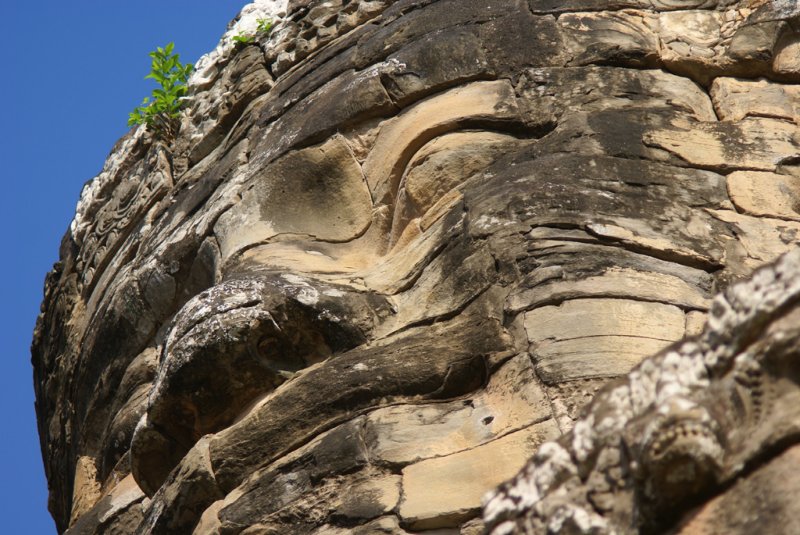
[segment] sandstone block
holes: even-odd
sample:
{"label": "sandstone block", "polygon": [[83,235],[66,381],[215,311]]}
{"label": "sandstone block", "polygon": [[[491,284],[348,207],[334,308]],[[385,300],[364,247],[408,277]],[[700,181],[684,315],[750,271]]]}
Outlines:
{"label": "sandstone block", "polygon": [[783,119],[797,123],[800,118],[800,87],[792,85],[775,83],[763,79],[757,80],[745,80],[733,78],[720,77],[715,79],[710,90],[711,97],[717,114],[721,120],[732,121],[738,121],[748,117],[769,117]]}
{"label": "sandstone block", "polygon": [[619,375],[628,371],[643,358],[658,351],[670,343],[683,337],[685,330],[684,312],[675,306],[654,302],[646,302],[617,299],[577,299],[566,301],[558,306],[541,307],[525,313],[525,326],[531,346],[531,351],[540,377],[550,385],[577,379]]}
{"label": "sandstone block", "polygon": [[710,169],[730,170],[745,169],[764,171],[774,171],[782,162],[791,160],[800,154],[800,137],[796,125],[779,120],[762,118],[749,118],[735,122],[705,123],[695,124],[682,120],[675,121],[667,128],[654,128],[644,134],[643,140],[646,145],[656,147],[676,155],[692,165]]}
{"label": "sandstone block", "polygon": [[583,280],[573,281],[550,281],[536,288],[520,290],[511,295],[508,302],[508,308],[513,311],[518,311],[584,297],[594,297],[629,298],[662,302],[686,308],[706,309],[709,303],[708,297],[700,290],[677,277],[670,275],[625,269],[612,269],[601,275],[588,277]]}
{"label": "sandstone block", "polygon": [[515,357],[501,367],[491,378],[485,390],[468,399],[453,402],[411,406],[400,405],[376,410],[369,414],[365,426],[369,455],[374,461],[402,465],[434,457],[439,457],[470,449],[500,437],[527,425],[532,425],[549,417],[550,413],[548,401],[536,379],[532,363],[526,353]]}
{"label": "sandstone block", "polygon": [[[750,215],[796,220],[800,221],[800,176],[784,175],[773,173],[749,171],[739,171],[729,174],[727,178],[728,190],[732,201],[738,210]],[[798,93],[798,102],[800,102],[800,93]]]}
{"label": "sandstone block", "polygon": [[736,258],[742,265],[736,272],[743,274],[763,264],[774,260],[787,251],[797,245],[800,235],[800,222],[766,218],[737,213],[733,211],[720,210],[709,212],[724,222],[735,224],[739,232],[739,241],[731,243],[729,254],[732,258]]}
{"label": "sandstone block", "polygon": [[777,52],[773,61],[773,69],[777,72],[783,74],[800,75],[800,37],[794,36],[787,37],[788,42]]}
{"label": "sandstone block", "polygon": [[143,493],[134,480],[132,476],[128,475],[118,482],[114,488],[100,499],[90,509],[83,511],[71,526],[65,533],[69,535],[86,535],[97,532],[98,527],[108,533],[133,533],[143,520],[144,512],[149,503]]}
{"label": "sandstone block", "polygon": [[[625,500],[614,493],[617,483],[649,500],[635,512],[651,532],[670,530],[673,505],[690,495],[698,507],[714,469],[747,465],[743,478],[797,434],[788,361],[766,373],[744,355],[730,366],[749,365],[706,390],[704,381],[751,333],[737,328],[713,294],[798,243],[797,190],[797,23],[800,10],[793,2],[742,0],[258,0],[243,7],[215,50],[197,62],[175,142],[166,147],[141,126],[119,140],[99,175],[86,185],[50,276],[32,344],[37,410],[52,512],[60,533],[363,534],[477,535],[480,494],[523,463],[543,439],[570,432],[560,449],[543,445],[533,462],[555,467],[522,489],[544,495],[555,485],[592,489],[578,508],[562,508],[573,495],[557,494],[554,519],[539,532],[600,530],[598,517]],[[671,357],[660,376],[647,358],[625,390],[604,390],[604,383],[686,332],[700,336],[717,361],[683,367]],[[670,403],[615,435],[655,390]],[[793,338],[778,331],[762,355],[779,356]],[[726,444],[741,445],[729,466],[718,459]],[[596,393],[595,420],[584,420],[582,408]],[[692,377],[698,379],[685,399],[670,397]],[[784,297],[785,287],[753,306],[759,310]],[[252,44],[233,44],[234,35],[258,33]],[[262,18],[275,19],[271,33],[255,31]],[[724,429],[743,429],[744,443],[734,434],[714,442]],[[759,450],[758,432],[777,440]],[[758,285],[739,296],[771,286],[761,273]],[[709,391],[709,411],[696,395]],[[736,301],[736,314],[754,308]]]}
{"label": "sandstone block", "polygon": [[574,65],[585,65],[597,62],[624,62],[632,66],[641,67],[655,64],[658,58],[658,36],[652,29],[656,22],[643,23],[643,19],[658,19],[651,13],[632,11],[601,11],[596,13],[567,13],[558,18],[559,29],[566,35],[565,39],[574,59],[570,62]]}
{"label": "sandstone block", "polygon": [[336,514],[349,518],[356,518],[371,519],[390,512],[396,507],[400,498],[401,476],[390,475],[382,478],[370,478],[369,480],[357,483],[348,487],[336,507]]}
{"label": "sandstone block", "polygon": [[400,504],[399,513],[402,521],[417,530],[456,526],[480,507],[483,494],[517,471],[542,442],[558,435],[557,428],[552,420],[548,420],[478,447],[450,455],[427,460],[406,467],[402,472],[404,497]]}

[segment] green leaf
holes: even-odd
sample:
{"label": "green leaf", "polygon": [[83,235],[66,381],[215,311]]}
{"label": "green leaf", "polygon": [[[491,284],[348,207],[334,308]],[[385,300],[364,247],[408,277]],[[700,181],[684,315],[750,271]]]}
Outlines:
{"label": "green leaf", "polygon": [[235,43],[248,44],[254,41],[254,36],[241,33],[232,37],[232,39]]}
{"label": "green leaf", "polygon": [[[144,78],[155,80],[159,87],[153,90],[151,97],[145,97],[140,106],[135,108],[128,116],[128,125],[145,124],[150,132],[151,130],[157,138],[168,140],[173,138],[179,127],[180,111],[185,105],[183,98],[187,92],[186,83],[193,69],[193,65],[180,63],[180,55],[174,52],[174,43],[170,42],[163,47],[158,47],[148,54],[151,59],[151,72]],[[252,36],[242,36],[248,42],[252,41]]]}
{"label": "green leaf", "polygon": [[261,19],[257,19],[258,26],[257,27],[257,32],[262,33],[269,35],[274,25],[274,21],[270,18],[263,18]]}

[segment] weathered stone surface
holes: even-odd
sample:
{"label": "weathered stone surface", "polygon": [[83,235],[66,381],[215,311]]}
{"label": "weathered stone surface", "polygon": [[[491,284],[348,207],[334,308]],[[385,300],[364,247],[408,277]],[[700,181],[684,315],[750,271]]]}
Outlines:
{"label": "weathered stone surface", "polygon": [[530,358],[524,354],[513,358],[505,364],[491,377],[485,391],[469,399],[446,403],[440,403],[421,406],[396,406],[383,408],[370,413],[365,424],[369,455],[375,462],[401,466],[428,458],[444,456],[473,448],[526,426],[538,423],[550,418],[550,409],[547,398],[537,380]]}
{"label": "weathered stone surface", "polygon": [[763,79],[756,81],[721,77],[714,80],[710,92],[719,120],[737,121],[749,117],[770,117],[784,119],[797,123],[800,118],[800,87],[794,85],[773,83]]}
{"label": "weathered stone surface", "polygon": [[800,75],[800,45],[800,36],[788,34],[781,47],[775,55],[773,62],[773,68],[776,73],[795,76]]}
{"label": "weathered stone surface", "polygon": [[376,201],[388,203],[396,194],[403,171],[408,167],[410,159],[430,140],[447,132],[462,128],[465,123],[511,120],[516,116],[513,88],[509,82],[503,80],[494,82],[476,82],[426,100],[401,114],[386,124],[377,137],[369,157],[364,163],[364,173]]}
{"label": "weathered stone surface", "polygon": [[[200,71],[201,81],[196,73],[194,78],[196,91],[190,97],[190,105],[182,120],[181,128],[184,133],[179,142],[178,150],[186,154],[186,166],[192,166],[204,158],[220,144],[248,105],[272,86],[272,78],[266,68],[263,55],[257,47],[245,47],[240,53],[233,55],[222,65],[215,66],[213,75],[210,70]],[[213,121],[206,120],[210,116],[214,117]]]}
{"label": "weathered stone surface", "polygon": [[684,337],[685,327],[684,313],[674,305],[615,299],[568,300],[557,306],[545,306],[526,313],[524,322],[537,372],[545,383],[551,384],[606,375],[616,376],[625,373],[643,358]]}
{"label": "weathered stone surface", "polygon": [[643,141],[646,145],[662,149],[678,157],[691,165],[709,169],[730,170],[743,169],[769,171],[775,171],[778,165],[795,160],[800,154],[800,136],[796,125],[777,120],[757,118],[749,118],[736,122],[704,123],[695,125],[683,120],[673,122],[665,128],[654,128],[644,134]]}
{"label": "weathered stone surface", "polygon": [[138,526],[140,532],[159,534],[184,533],[191,532],[200,516],[209,504],[223,497],[211,466],[209,457],[208,440],[203,438],[182,458],[179,465],[153,496],[142,523]]}
{"label": "weathered stone surface", "polygon": [[[81,512],[66,533],[73,535],[87,535],[97,533],[134,533],[142,523],[145,510],[148,504],[146,498],[135,482],[132,476],[128,475],[116,484],[112,491],[97,501],[91,509]],[[87,492],[86,497],[92,497]]]}
{"label": "weathered stone surface", "polygon": [[713,211],[713,215],[721,220],[735,225],[740,239],[731,244],[728,255],[732,258],[736,258],[740,265],[739,274],[743,275],[758,266],[774,260],[789,248],[796,246],[800,235],[800,222],[790,221],[745,215],[730,211]]}
{"label": "weathered stone surface", "polygon": [[[307,235],[320,241],[347,242],[361,235],[371,222],[371,198],[359,165],[341,138],[336,136],[323,145],[295,152],[279,160],[251,178],[241,201],[220,216],[213,229],[224,261],[245,247],[271,239],[282,234],[294,234]],[[307,216],[312,212],[316,215],[312,219]]]}
{"label": "weathered stone surface", "polygon": [[699,534],[706,535],[726,534],[739,535],[750,533],[774,533],[778,535],[786,535],[800,531],[800,523],[796,514],[797,507],[795,499],[800,492],[800,485],[797,478],[791,476],[800,460],[800,448],[794,446],[762,464],[751,473],[735,482],[730,490],[712,499],[677,528],[675,532],[685,535]]}
{"label": "weathered stone surface", "polygon": [[[515,471],[543,440],[588,433],[582,409],[607,381],[653,362],[646,357],[687,334],[700,336],[705,317],[718,318],[712,296],[799,244],[798,9],[790,2],[751,0],[257,0],[243,7],[217,48],[197,63],[177,138],[167,146],[139,127],[117,142],[100,174],[85,186],[46,290],[32,348],[39,423],[52,512],[59,530],[80,533],[403,534],[478,535],[479,496]],[[757,527],[727,510],[767,512],[746,496],[767,496],[769,476],[785,462],[768,450],[752,455],[729,497],[697,494],[695,516],[662,519],[677,484],[646,459],[649,508],[640,517],[653,532],[677,526]],[[750,379],[738,383],[744,408],[726,404],[728,390],[711,381],[708,396],[719,394],[722,422],[735,420],[752,398],[767,406],[792,379],[766,391]],[[594,477],[591,511],[599,515],[617,498]],[[248,45],[234,44],[232,36],[252,33],[264,17],[276,19],[273,31]],[[687,495],[703,487],[707,474],[679,480]],[[643,423],[624,438],[633,448],[652,431]],[[592,517],[577,515],[559,525],[591,528]],[[599,466],[616,461],[608,450],[591,459]],[[732,349],[727,326],[714,347]],[[780,434],[783,425],[767,419],[761,429]]]}
{"label": "weathered stone surface", "polygon": [[[347,419],[351,411],[357,412],[410,395],[418,399],[433,399],[459,396],[470,392],[485,381],[484,356],[496,349],[502,348],[496,326],[484,320],[482,329],[471,338],[449,336],[438,329],[410,331],[369,348],[353,350],[309,369],[252,408],[233,425],[213,437],[211,444],[211,456],[215,474],[225,489],[230,490],[243,481],[247,474],[267,461],[271,461],[309,439],[314,433]],[[369,378],[375,376],[381,376],[379,384],[371,384]],[[447,326],[451,329],[459,329],[458,323]],[[270,417],[278,412],[282,418]],[[464,321],[478,320],[467,316]]]}
{"label": "weathered stone surface", "polygon": [[[750,280],[733,286],[715,299],[708,323],[700,335],[675,344],[638,365],[633,371],[603,388],[568,433],[557,441],[544,444],[522,472],[487,498],[484,515],[492,533],[623,533],[663,531],[686,533],[743,532],[747,531],[782,532],[793,524],[798,510],[796,478],[780,470],[793,458],[800,425],[797,362],[800,333],[800,250],[794,249],[772,265],[759,269]],[[715,494],[715,498],[698,510],[696,506]],[[786,500],[780,491],[793,495]]]}
{"label": "weathered stone surface", "polygon": [[400,519],[414,529],[427,529],[452,526],[457,526],[480,509],[482,493],[477,491],[482,487],[492,488],[516,472],[542,442],[558,435],[558,431],[553,421],[546,421],[469,450],[412,464],[403,469],[403,499],[399,508]]}
{"label": "weathered stone surface", "polygon": [[727,178],[728,190],[732,201],[738,210],[750,215],[800,220],[800,177],[791,175],[781,175],[773,173],[740,171],[729,174]]}

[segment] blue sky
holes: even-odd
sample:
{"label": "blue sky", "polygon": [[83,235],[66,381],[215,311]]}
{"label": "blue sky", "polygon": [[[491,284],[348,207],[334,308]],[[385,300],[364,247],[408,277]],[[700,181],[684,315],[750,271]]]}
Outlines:
{"label": "blue sky", "polygon": [[0,126],[0,160],[3,257],[1,264],[3,359],[0,375],[3,437],[0,441],[0,532],[31,535],[56,533],[46,507],[47,495],[35,422],[29,344],[42,296],[44,275],[57,259],[59,243],[70,222],[82,184],[100,171],[105,158],[117,139],[126,132],[127,114],[152,90],[153,80],[143,80],[149,69],[148,52],[173,40],[183,62],[194,62],[204,53],[211,50],[246,0],[79,0],[71,3],[63,0],[6,0],[0,3],[0,23],[6,52],[0,83],[2,110]]}

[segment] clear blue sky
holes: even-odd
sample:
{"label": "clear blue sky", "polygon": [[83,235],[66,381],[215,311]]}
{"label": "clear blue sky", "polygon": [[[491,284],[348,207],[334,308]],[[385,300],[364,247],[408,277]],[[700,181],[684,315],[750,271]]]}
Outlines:
{"label": "clear blue sky", "polygon": [[0,452],[0,533],[31,535],[56,533],[46,507],[47,495],[36,428],[29,346],[42,295],[44,275],[57,259],[59,243],[70,222],[82,184],[98,173],[115,141],[126,132],[127,113],[151,92],[153,81],[143,79],[149,69],[148,51],[174,40],[184,62],[194,62],[204,53],[213,49],[231,20],[247,0],[75,0],[3,0],[0,4],[0,22],[5,49],[0,84],[2,103],[0,150],[2,254],[0,281],[2,288],[2,364],[0,368],[2,414]]}

